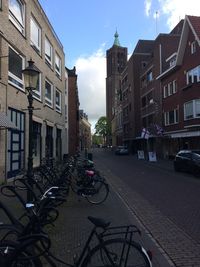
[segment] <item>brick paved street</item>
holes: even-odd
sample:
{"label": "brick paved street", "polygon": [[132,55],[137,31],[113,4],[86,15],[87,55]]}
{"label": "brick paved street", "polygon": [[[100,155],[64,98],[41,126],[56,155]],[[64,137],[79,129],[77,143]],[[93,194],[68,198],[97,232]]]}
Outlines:
{"label": "brick paved street", "polygon": [[[131,224],[136,224],[142,231],[142,237],[135,236],[136,240],[140,242],[144,247],[153,251],[153,267],[200,267],[200,246],[173,222],[169,218],[165,216],[157,209],[137,192],[129,187],[118,175],[114,174],[96,157],[94,159],[97,167],[106,177],[110,185],[111,191],[107,200],[102,205],[93,205],[89,203],[83,198],[79,197],[71,192],[66,203],[59,207],[60,216],[55,223],[55,227],[49,228],[49,232],[52,239],[52,251],[54,255],[72,264],[74,255],[79,254],[92,227],[91,223],[86,218],[90,215],[100,217],[112,222],[112,225]],[[12,199],[2,198],[3,200],[9,202],[10,206],[16,209],[16,204]],[[172,168],[165,162],[159,162],[159,168]],[[58,267],[64,265],[57,264]],[[152,168],[156,168],[155,164]],[[47,263],[45,266],[49,266]]]}
{"label": "brick paved street", "polygon": [[[168,256],[175,266],[200,267],[200,245],[175,224],[167,217],[165,216],[157,209],[146,200],[138,193],[126,185],[118,176],[113,174],[103,162],[101,162],[97,157],[95,162],[96,162],[99,169],[101,169],[106,177],[108,177],[110,183],[132,212],[145,227],[146,231],[155,241],[160,248],[163,254],[167,254]],[[166,169],[171,167],[163,161],[158,164],[157,168],[164,168]],[[156,168],[156,165],[154,164],[153,168]],[[138,160],[133,157],[133,160]],[[187,216],[184,217],[187,219]]]}
{"label": "brick paved street", "polygon": [[153,267],[165,267],[174,266],[167,263],[166,259],[152,241],[150,236],[144,231],[143,227],[140,223],[135,217],[132,212],[127,206],[121,198],[111,189],[108,199],[103,204],[99,205],[93,205],[89,203],[83,198],[79,198],[71,192],[68,200],[63,206],[59,208],[60,212],[60,216],[58,221],[56,223],[56,228],[51,231],[51,235],[53,242],[53,251],[57,257],[58,256],[68,262],[73,263],[73,257],[74,253],[79,254],[90,231],[92,226],[90,222],[87,220],[87,216],[90,215],[103,218],[112,222],[112,225],[129,224],[137,224],[142,231],[142,237],[135,236],[136,240],[143,244],[144,248],[149,248],[153,250],[154,257],[153,258]]}

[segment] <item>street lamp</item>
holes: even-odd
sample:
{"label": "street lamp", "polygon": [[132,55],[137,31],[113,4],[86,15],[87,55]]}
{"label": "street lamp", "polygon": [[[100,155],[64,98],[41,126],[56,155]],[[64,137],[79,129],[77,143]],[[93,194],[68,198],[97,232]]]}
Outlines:
{"label": "street lamp", "polygon": [[[23,72],[24,78],[25,89],[26,89],[28,93],[27,97],[29,106],[28,104],[29,122],[29,144],[28,159],[28,163],[27,176],[28,182],[32,190],[33,184],[32,185],[33,171],[33,109],[34,111],[33,102],[33,90],[35,90],[37,86],[40,72],[38,70],[35,66],[31,58],[28,62],[28,67],[21,71]],[[27,200],[28,202],[32,200],[32,194],[28,189],[27,194]]]}

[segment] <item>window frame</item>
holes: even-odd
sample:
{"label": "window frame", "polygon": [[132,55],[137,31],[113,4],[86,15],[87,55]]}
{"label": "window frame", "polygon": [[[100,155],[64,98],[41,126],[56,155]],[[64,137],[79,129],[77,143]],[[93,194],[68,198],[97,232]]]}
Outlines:
{"label": "window frame", "polygon": [[152,81],[153,79],[153,71],[152,70],[148,72],[147,75],[147,81],[148,83]]}
{"label": "window frame", "polygon": [[[22,18],[22,24],[16,16],[12,11],[10,7],[10,0],[9,0],[8,4],[9,8],[9,19],[17,29],[18,30],[24,35],[25,33],[25,3],[23,1],[19,0],[14,0],[17,2],[21,5],[21,9],[20,10],[22,14],[21,20]],[[2,0],[0,0],[1,7],[0,7],[2,10]]]}
{"label": "window frame", "polygon": [[168,84],[168,96],[171,96],[173,93],[173,84],[174,83],[170,82]]}
{"label": "window frame", "polygon": [[[191,101],[187,101],[189,102],[184,103],[184,120],[194,119],[193,118],[194,114],[193,105],[193,100]],[[191,115],[189,112],[189,115],[186,115],[187,107],[186,105],[188,105],[191,104],[191,111],[192,109]]]}
{"label": "window frame", "polygon": [[[9,66],[9,62],[10,58],[8,55],[8,83],[20,90],[25,91],[24,86],[24,78],[22,73],[22,79],[21,79],[11,72],[10,73]],[[22,71],[25,67],[25,57],[23,56],[19,53],[11,46],[9,44],[9,49],[13,50],[17,55],[17,56],[21,57],[22,61]],[[9,77],[16,81],[16,83],[9,80]],[[17,83],[21,84],[23,86],[21,87],[20,87]],[[9,55],[9,50],[8,53]]]}
{"label": "window frame", "polygon": [[191,44],[191,54],[195,54],[196,52],[196,41],[193,41]]}
{"label": "window frame", "polygon": [[[55,56],[55,71],[58,76],[61,77],[61,58],[56,51]],[[59,66],[57,64],[56,59],[60,60],[59,61]],[[57,67],[59,67],[59,71],[57,68]]]}
{"label": "window frame", "polygon": [[[53,47],[51,43],[47,37],[46,35],[45,38],[45,59],[46,63],[52,67],[53,63]],[[47,57],[46,48],[46,41],[49,45],[50,47],[50,51],[51,57],[50,55],[51,60],[50,61],[48,55]]]}
{"label": "window frame", "polygon": [[173,91],[172,89],[173,92],[171,93],[175,94],[177,91],[177,80],[174,80],[172,81],[173,85]]}
{"label": "window frame", "polygon": [[33,90],[33,97],[38,100],[41,100],[42,90],[42,75],[40,71],[39,76],[39,85],[38,83],[39,87],[39,90],[35,89],[37,90]]}
{"label": "window frame", "polygon": [[[57,112],[61,113],[62,101],[61,103],[62,97],[61,91],[57,88],[56,87],[55,94],[55,107]],[[59,103],[60,101],[59,106],[56,102],[57,98],[56,94],[58,93],[59,95]]]}
{"label": "window frame", "polygon": [[[30,18],[30,43],[33,48],[40,54],[41,52],[41,45],[42,35],[42,31],[40,26],[36,19],[32,16]],[[32,28],[31,23],[34,23],[34,26],[36,26],[38,31],[38,37],[37,44],[36,44],[34,39],[33,41],[32,34]]]}
{"label": "window frame", "polygon": [[[52,108],[53,106],[53,84],[47,79],[45,79],[45,104],[50,107]],[[46,90],[47,89],[46,86],[46,81],[49,85],[50,83],[51,88],[50,86],[51,92],[51,99],[47,97]]]}
{"label": "window frame", "polygon": [[[199,65],[194,68],[187,71],[186,76],[186,81],[187,85],[192,83],[199,82],[200,80],[200,65]],[[194,78],[197,77],[196,79]]]}
{"label": "window frame", "polygon": [[163,86],[163,98],[167,98],[168,96],[168,85],[169,84]]}
{"label": "window frame", "polygon": [[[178,123],[179,122],[178,118],[179,114],[178,111],[178,107],[173,110],[169,110],[171,111],[164,112],[164,122],[165,126],[173,125]],[[173,122],[170,122],[170,113],[172,114],[173,112]]]}

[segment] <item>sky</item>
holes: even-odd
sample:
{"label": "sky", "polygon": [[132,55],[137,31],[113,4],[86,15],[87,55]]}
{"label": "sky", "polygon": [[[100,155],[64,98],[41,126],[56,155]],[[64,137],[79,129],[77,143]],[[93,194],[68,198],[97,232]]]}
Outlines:
{"label": "sky", "polygon": [[199,0],[125,0],[121,1],[117,0],[55,0],[39,0],[40,3],[56,33],[63,45],[66,59],[65,63],[66,67],[72,69],[75,65],[78,78],[78,86],[80,106],[88,116],[88,119],[91,124],[93,133],[96,122],[100,117],[106,115],[106,98],[105,94],[106,86],[106,51],[112,47],[114,40],[114,35],[117,29],[119,36],[120,45],[128,48],[128,54],[131,55],[139,39],[154,40],[159,33],[169,33],[172,28],[182,19],[187,15],[193,15],[200,16],[199,12],[200,4]]}

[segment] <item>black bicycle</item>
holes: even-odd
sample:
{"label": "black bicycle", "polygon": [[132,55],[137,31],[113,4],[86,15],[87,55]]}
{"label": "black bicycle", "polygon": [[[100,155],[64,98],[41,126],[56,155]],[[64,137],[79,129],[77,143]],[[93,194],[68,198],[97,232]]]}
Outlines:
{"label": "black bicycle", "polygon": [[[92,222],[94,226],[77,261],[73,265],[66,262],[53,255],[50,251],[50,239],[42,233],[25,235],[22,234],[22,229],[16,225],[13,226],[9,225],[0,225],[0,232],[6,229],[6,234],[0,242],[0,267],[42,267],[43,263],[42,256],[48,262],[48,266],[57,267],[57,262],[66,266],[77,267],[146,267],[152,267],[150,253],[145,250],[142,246],[133,240],[133,235],[137,233],[141,234],[138,228],[134,225],[114,227],[109,227],[110,223],[98,218],[88,217],[91,223]],[[17,237],[15,241],[10,241],[10,235],[14,235]],[[29,224],[36,220],[35,220],[30,220]]]}
{"label": "black bicycle", "polygon": [[56,185],[62,186],[61,187],[65,186],[67,188],[71,187],[72,191],[78,195],[85,198],[89,202],[93,204],[100,204],[104,202],[107,198],[109,193],[109,186],[105,179],[98,172],[93,169],[88,171],[89,165],[84,163],[86,161],[82,161],[80,166],[80,163],[76,158],[71,158],[64,168],[62,169],[61,173],[51,166],[46,165],[42,165],[38,170],[39,174],[37,175],[44,179],[45,189],[49,186]]}

